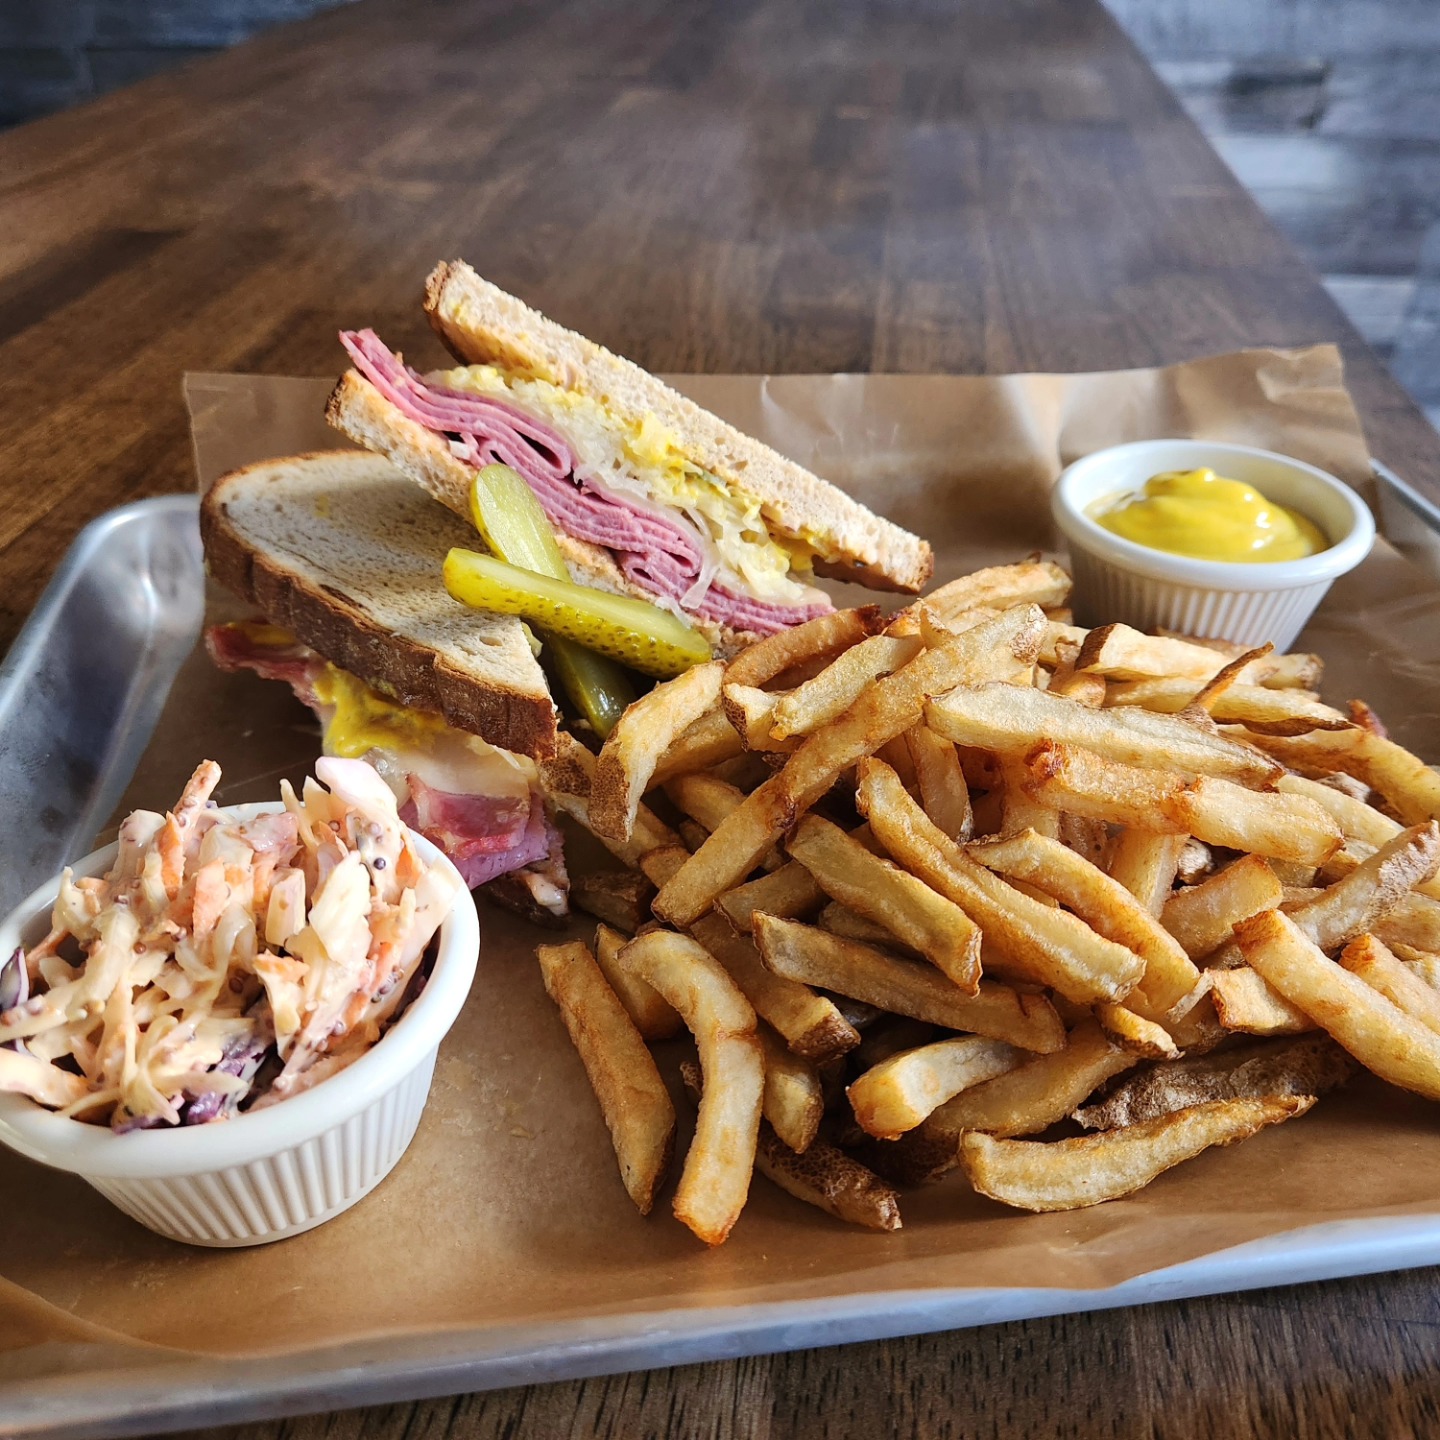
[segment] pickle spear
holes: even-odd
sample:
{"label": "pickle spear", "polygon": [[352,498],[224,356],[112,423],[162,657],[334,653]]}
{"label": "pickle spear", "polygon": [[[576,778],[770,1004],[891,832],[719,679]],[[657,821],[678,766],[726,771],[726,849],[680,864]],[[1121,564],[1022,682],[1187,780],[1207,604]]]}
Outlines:
{"label": "pickle spear", "polygon": [[526,571],[490,556],[456,548],[447,553],[443,578],[451,596],[477,609],[517,615],[545,631],[568,638],[657,678],[670,678],[710,658],[710,647],[701,635],[672,614],[646,602]]}
{"label": "pickle spear", "polygon": [[[495,556],[512,565],[566,582],[571,578],[547,516],[528,485],[511,467],[493,464],[478,471],[471,486],[471,514],[476,527]],[[557,634],[545,636],[552,665],[565,692],[599,736],[606,737],[627,706],[635,699],[634,689],[621,667],[606,656]]]}

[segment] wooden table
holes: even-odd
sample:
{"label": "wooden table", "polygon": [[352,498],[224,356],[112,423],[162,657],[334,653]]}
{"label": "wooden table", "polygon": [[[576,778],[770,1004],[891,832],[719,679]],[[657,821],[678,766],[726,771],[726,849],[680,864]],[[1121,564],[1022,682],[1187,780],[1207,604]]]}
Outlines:
{"label": "wooden table", "polygon": [[[547,0],[440,5],[368,0],[0,138],[0,370],[7,402],[0,414],[0,645],[11,638],[77,528],[118,501],[192,484],[179,380],[185,368],[327,375],[341,366],[336,327],[366,322],[419,355],[439,356],[416,307],[418,281],[437,257],[460,255],[565,322],[660,371],[1002,371],[1145,366],[1248,345],[1340,340],[1375,453],[1440,499],[1440,441],[1093,0],[911,5],[853,0]],[[286,1435],[963,1436],[1414,1433],[1437,1423],[1435,1272],[1420,1272],[348,1413],[284,1426]]]}

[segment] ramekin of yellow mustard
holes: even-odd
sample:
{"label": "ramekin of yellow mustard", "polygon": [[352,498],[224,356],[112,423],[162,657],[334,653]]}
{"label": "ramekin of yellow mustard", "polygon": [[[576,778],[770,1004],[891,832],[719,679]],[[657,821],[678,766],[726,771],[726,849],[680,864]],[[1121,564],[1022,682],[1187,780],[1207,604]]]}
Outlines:
{"label": "ramekin of yellow mustard", "polygon": [[1093,453],[1066,467],[1052,495],[1052,513],[1069,546],[1075,581],[1075,606],[1080,623],[1122,621],[1144,629],[1162,628],[1247,644],[1273,643],[1283,650],[1294,640],[1334,580],[1363,561],[1374,541],[1374,520],[1356,492],[1323,470],[1272,452],[1209,441],[1163,440],[1136,442]]}

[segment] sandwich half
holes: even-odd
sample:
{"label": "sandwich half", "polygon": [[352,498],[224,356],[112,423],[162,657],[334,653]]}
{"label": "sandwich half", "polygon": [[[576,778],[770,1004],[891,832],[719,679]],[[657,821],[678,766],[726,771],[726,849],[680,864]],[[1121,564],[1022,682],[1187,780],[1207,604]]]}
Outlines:
{"label": "sandwich half", "polygon": [[439,265],[427,282],[425,307],[432,324],[462,365],[422,377],[369,330],[341,334],[354,365],[330,397],[326,417],[345,434],[382,455],[458,515],[466,516],[474,470],[495,462],[510,465],[530,484],[555,529],[575,581],[651,601],[693,623],[721,653],[828,611],[832,603],[813,583],[815,575],[861,582],[873,588],[918,592],[929,579],[934,560],[928,543],[871,512],[835,487],[714,416],[631,363],[555,323],[484,280],[462,261]]}
{"label": "sandwich half", "polygon": [[474,529],[434,502],[381,458],[366,451],[336,451],[262,462],[224,476],[205,494],[200,530],[211,575],[259,611],[262,620],[211,627],[205,638],[211,657],[224,669],[249,669],[286,683],[320,720],[324,753],[369,760],[395,793],[405,821],[445,850],[470,885],[536,918],[564,916],[568,887],[560,839],[541,798],[535,761],[555,753],[557,733],[555,706],[523,625],[513,617],[477,612],[450,598],[441,580],[440,562],[450,546],[474,544]]}

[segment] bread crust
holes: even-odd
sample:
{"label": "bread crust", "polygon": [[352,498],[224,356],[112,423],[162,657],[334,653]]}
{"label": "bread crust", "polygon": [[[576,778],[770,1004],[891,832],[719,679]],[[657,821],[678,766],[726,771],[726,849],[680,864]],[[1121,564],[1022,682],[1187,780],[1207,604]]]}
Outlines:
{"label": "bread crust", "polygon": [[[474,469],[455,457],[441,437],[404,415],[358,372],[352,369],[343,375],[326,403],[326,421],[353,440],[390,460],[393,465],[457,515],[469,522],[469,496]],[[651,593],[632,583],[622,572],[610,551],[557,530],[556,538],[573,578],[594,588],[653,602]],[[715,653],[727,658],[760,637],[692,616],[685,618],[704,636]]]}
{"label": "bread crust", "polygon": [[757,499],[772,530],[803,541],[808,530],[824,528],[830,554],[815,561],[815,573],[884,590],[919,593],[932,576],[934,557],[929,543],[865,508],[842,490],[710,413],[633,363],[557,323],[480,277],[468,264],[460,260],[440,263],[426,281],[424,306],[433,328],[456,356],[466,364],[487,363],[600,398],[617,414],[638,422],[651,413],[681,438],[688,458],[736,490]]}
{"label": "bread crust", "polygon": [[[272,551],[233,514],[236,500],[281,476],[283,467],[315,465],[372,470],[381,463],[368,452],[319,452],[254,464],[220,477],[205,496],[200,507],[201,536],[208,568],[216,579],[325,658],[407,705],[440,713],[450,723],[504,749],[543,760],[555,752],[558,720],[545,677],[512,617],[487,617],[487,627],[496,631],[495,643],[516,675],[484,677],[468,673],[425,642],[382,624],[361,600],[342,585],[305,574],[285,555]],[[435,583],[439,588],[441,555],[436,554]]]}

